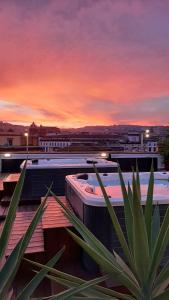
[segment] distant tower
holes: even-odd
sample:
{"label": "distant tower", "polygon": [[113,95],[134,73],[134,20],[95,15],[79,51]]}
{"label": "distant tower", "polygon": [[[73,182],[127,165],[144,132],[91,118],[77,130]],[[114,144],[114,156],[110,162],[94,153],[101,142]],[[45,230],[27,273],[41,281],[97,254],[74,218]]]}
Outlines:
{"label": "distant tower", "polygon": [[29,130],[29,135],[34,136],[34,135],[38,135],[38,131],[39,131],[38,127],[34,122],[30,125]]}

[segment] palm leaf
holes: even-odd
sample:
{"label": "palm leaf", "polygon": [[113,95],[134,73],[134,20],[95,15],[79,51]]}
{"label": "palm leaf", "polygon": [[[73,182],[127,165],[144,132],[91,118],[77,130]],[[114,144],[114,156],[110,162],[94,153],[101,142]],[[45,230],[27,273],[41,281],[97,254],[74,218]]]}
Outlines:
{"label": "palm leaf", "polygon": [[153,200],[154,182],[154,175],[153,160],[152,162],[150,176],[148,188],[146,203],[145,208],[145,220],[147,232],[149,244],[150,250],[151,253],[151,245],[152,229],[151,224],[152,226],[152,218],[153,204]]}
{"label": "palm leaf", "polygon": [[123,251],[127,258],[129,262],[130,263],[132,264],[131,254],[127,243],[124,235],[117,217],[113,207],[111,204],[106,192],[106,191],[102,182],[99,174],[94,164],[94,168],[98,182],[100,186],[106,203],[108,210],[110,216],[115,230],[119,241],[123,250]]}
{"label": "palm leaf", "polygon": [[25,163],[21,173],[19,180],[16,186],[13,194],[11,199],[8,211],[3,228],[0,238],[0,260],[2,259],[5,253],[5,252],[9,238],[15,217],[17,209],[21,194],[25,176],[26,166],[26,161]]}
{"label": "palm leaf", "polygon": [[[42,269],[39,273],[37,273],[34,277],[26,286],[21,292],[18,296],[17,299],[18,300],[26,300],[30,298],[30,297],[33,293],[37,287],[46,275],[48,271],[46,269]],[[65,247],[64,247],[59,251],[58,251],[56,255],[49,261],[48,262],[46,265],[50,267],[53,267],[60,258],[62,255],[65,249]]]}
{"label": "palm leaf", "polygon": [[156,274],[157,270],[161,260],[163,256],[167,246],[169,242],[169,207],[168,207],[163,220],[159,233],[158,233],[156,241],[152,255],[152,258],[149,273],[149,279],[150,279],[152,283]]}
{"label": "palm leaf", "polygon": [[168,289],[163,293],[162,293],[156,297],[153,298],[153,300],[168,300],[169,298],[169,289]]}
{"label": "palm leaf", "polygon": [[127,232],[128,242],[130,247],[130,251],[132,252],[132,248],[133,234],[133,228],[132,230],[133,224],[131,223],[133,223],[132,206],[132,196],[131,198],[129,193],[127,193],[127,192],[123,177],[120,167],[118,171],[120,180],[121,188],[123,196],[124,207],[125,219],[126,230]]}
{"label": "palm leaf", "polygon": [[128,288],[128,289],[133,295],[138,296],[139,296],[139,291],[138,286],[128,275],[120,266],[117,266],[117,264],[109,263],[111,262],[107,260],[105,256],[100,255],[97,251],[81,239],[75,234],[71,231],[67,229],[67,230],[72,237],[87,253],[101,268],[111,276],[117,280],[126,287]]}
{"label": "palm leaf", "polygon": [[146,229],[143,212],[138,193],[137,184],[135,178],[135,176],[133,176],[133,246],[135,263],[139,278],[142,283],[146,283],[143,281],[145,281],[147,274],[147,266],[148,268],[150,262],[149,259],[149,248],[147,234]]}
{"label": "palm leaf", "polygon": [[54,197],[57,202],[63,209],[64,213],[68,219],[74,226],[76,229],[87,242],[97,249],[98,252],[104,255],[106,255],[107,259],[111,260],[110,261],[114,260],[114,258],[112,254],[90,231],[76,216],[73,212],[68,209],[56,195],[51,191],[52,196]]}
{"label": "palm leaf", "polygon": [[154,249],[157,238],[160,228],[160,217],[159,206],[158,203],[155,207],[152,219],[152,230],[151,245],[151,253],[153,249]]}
{"label": "palm leaf", "polygon": [[[74,285],[78,285],[83,283],[86,281],[80,278],[63,272],[56,269],[50,268],[48,266],[26,259],[24,259],[33,265],[38,267],[46,269],[49,272],[55,275],[56,277],[50,275],[46,275],[47,279],[49,277],[53,280],[59,280],[57,279],[63,280],[62,283],[67,286],[68,282],[74,286]],[[133,298],[131,296],[122,294],[107,288],[101,286],[97,286],[97,285],[88,290],[89,294],[92,289],[95,293],[95,291],[103,294],[104,295],[112,296],[113,297],[117,297],[118,299],[129,300],[133,300]],[[92,293],[93,295],[93,292]]]}
{"label": "palm leaf", "polygon": [[19,258],[20,252],[22,245],[22,238],[17,244],[13,250],[11,254],[7,259],[7,260],[3,266],[0,273],[0,298],[1,300],[2,296],[5,292],[4,287],[5,289],[5,287],[9,281],[9,276],[10,278],[11,273],[13,273],[17,265],[18,260]]}
{"label": "palm leaf", "polygon": [[98,278],[93,279],[82,284],[77,287],[70,288],[70,289],[60,293],[50,299],[54,300],[62,300],[71,299],[69,298],[80,293],[94,285],[95,285],[106,280],[107,279],[107,275],[103,275],[105,276],[102,276]]}
{"label": "palm leaf", "polygon": [[[2,279],[3,285],[1,292],[4,294],[9,288],[16,274],[23,256],[26,249],[30,241],[34,231],[42,216],[44,212],[44,207],[46,203],[47,198],[50,192],[50,189],[49,189],[44,200],[39,207],[34,216],[25,234],[19,243],[19,246],[15,248],[12,252],[11,257],[9,255],[7,262],[6,262],[2,271],[2,276],[4,276],[3,281]],[[9,272],[5,270],[10,270],[10,272]],[[17,248],[17,252],[16,254],[16,250]]]}

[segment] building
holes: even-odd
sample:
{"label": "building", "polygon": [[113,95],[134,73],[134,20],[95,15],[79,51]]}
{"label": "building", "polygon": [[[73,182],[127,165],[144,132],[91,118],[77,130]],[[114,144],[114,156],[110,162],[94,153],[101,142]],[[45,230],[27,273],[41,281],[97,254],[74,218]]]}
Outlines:
{"label": "building", "polygon": [[6,132],[8,133],[2,132],[4,133],[0,133],[0,146],[3,147],[8,147],[19,146],[23,145],[24,141],[23,139],[23,135],[22,134],[18,134],[11,132]]}
{"label": "building", "polygon": [[84,133],[86,134],[78,134],[64,135],[58,134],[57,136],[53,137],[54,136],[40,137],[39,140],[39,146],[43,148],[46,152],[51,151],[56,151],[57,149],[61,149],[68,148],[76,150],[77,149],[89,149],[87,150],[96,149],[111,149],[116,143],[116,148],[120,146],[118,142],[118,140],[117,135],[98,135],[90,134]]}
{"label": "building", "polygon": [[56,134],[60,133],[60,129],[58,127],[52,126],[41,126],[43,125],[37,126],[34,122],[30,125],[29,130],[29,135],[32,136],[37,136],[41,137],[45,136],[58,135]]}

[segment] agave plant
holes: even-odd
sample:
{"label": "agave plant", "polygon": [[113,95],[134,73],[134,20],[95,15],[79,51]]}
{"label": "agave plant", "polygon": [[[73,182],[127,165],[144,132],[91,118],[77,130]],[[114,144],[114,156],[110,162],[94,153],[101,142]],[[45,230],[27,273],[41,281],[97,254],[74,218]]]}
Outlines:
{"label": "agave plant", "polygon": [[[20,240],[6,260],[5,255],[12,228],[14,222],[17,209],[20,198],[25,176],[26,163],[22,171],[14,192],[10,202],[10,204],[3,228],[0,237],[0,299],[11,299],[13,296],[12,284],[23,257],[25,251],[29,243],[33,233],[37,225],[43,214],[45,207],[46,200],[49,194],[50,190],[48,192],[44,200],[39,207],[36,212],[25,234]],[[44,277],[48,271],[42,270],[35,277],[27,286],[25,289],[27,293],[27,298],[22,297],[23,291],[18,298],[21,299],[29,299],[29,297],[34,291],[40,282]],[[53,267],[58,260],[64,251],[64,247],[55,255],[53,259],[49,261],[47,265]]]}
{"label": "agave plant", "polygon": [[[67,230],[72,237],[100,267],[110,278],[118,280],[120,284],[127,288],[129,292],[125,294],[119,293],[113,290],[97,285],[80,290],[80,286],[86,286],[84,280],[80,279],[43,265],[35,263],[35,265],[50,271],[51,275],[47,275],[49,279],[60,283],[68,287],[79,287],[79,292],[81,296],[76,298],[79,299],[98,299],[153,300],[169,300],[169,260],[162,268],[161,263],[167,246],[169,242],[169,208],[167,208],[165,215],[160,225],[159,205],[153,206],[153,199],[154,177],[153,166],[151,169],[148,187],[147,198],[143,206],[141,199],[141,192],[138,168],[133,174],[132,185],[126,186],[121,172],[119,169],[119,175],[124,203],[125,224],[126,228],[126,236],[123,232],[113,207],[111,204],[96,167],[94,166],[97,178],[101,188],[112,222],[125,257],[123,260],[113,249],[111,253],[87,228],[76,216],[73,212],[66,208],[59,198],[53,192],[52,194],[63,209],[64,213],[77,230],[81,237],[68,229]],[[63,299],[61,298],[49,298],[52,299]],[[66,299],[77,299],[72,297]]]}
{"label": "agave plant", "polygon": [[[60,258],[64,251],[65,247],[58,251],[54,257],[48,261],[48,262],[32,279],[21,291],[18,295],[13,295],[12,285],[14,281],[17,272],[24,256],[24,253],[29,243],[33,233],[37,225],[41,218],[46,207],[46,201],[48,196],[50,192],[51,187],[49,188],[44,200],[38,208],[27,230],[24,235],[17,244],[10,255],[6,259],[5,255],[12,228],[14,222],[17,209],[21,194],[25,175],[26,163],[20,175],[19,180],[17,184],[13,195],[11,199],[10,204],[3,228],[0,237],[0,300],[7,300],[11,299],[24,300],[28,300],[34,292],[40,283],[47,274],[50,269],[55,265]],[[57,295],[57,299],[71,299],[73,295],[85,290],[91,286],[105,280],[107,277],[106,275],[99,278],[92,280],[88,282],[81,282],[80,286],[74,286],[73,282],[70,288],[63,292]],[[55,299],[55,295],[50,297],[51,299]]]}

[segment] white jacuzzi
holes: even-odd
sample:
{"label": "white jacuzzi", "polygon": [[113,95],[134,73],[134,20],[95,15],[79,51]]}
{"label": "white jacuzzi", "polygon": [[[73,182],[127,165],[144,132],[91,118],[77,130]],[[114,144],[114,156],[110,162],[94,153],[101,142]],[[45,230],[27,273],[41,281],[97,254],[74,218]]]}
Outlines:
{"label": "white jacuzzi", "polygon": [[[85,204],[92,206],[106,206],[103,195],[95,174],[91,173],[89,174],[83,174],[71,175],[66,177],[67,186],[71,187],[79,196],[81,200]],[[120,183],[119,177],[118,173],[101,173],[100,176],[105,188],[111,202],[113,206],[123,205],[123,200]],[[154,172],[154,203],[164,204],[169,203],[169,172]],[[140,174],[141,192],[143,202],[146,200],[148,187],[148,183],[150,175],[150,172],[144,172]],[[124,173],[123,176],[126,185],[127,187],[128,181],[131,185],[132,179],[132,173]]]}
{"label": "white jacuzzi", "polygon": [[[66,168],[70,167],[77,168],[83,168],[81,167],[87,168],[92,165],[93,165],[93,161],[97,166],[98,167],[111,167],[109,168],[115,167],[117,171],[117,167],[118,165],[116,162],[108,161],[104,159],[100,158],[91,157],[89,158],[68,158],[62,159],[64,158],[52,159],[40,159],[28,160],[27,163],[27,169],[32,169],[55,168]],[[21,168],[23,168],[24,162],[21,164]]]}
{"label": "white jacuzzi", "polygon": [[[53,183],[52,188],[53,192],[59,195],[65,195],[65,177],[70,174],[74,174],[86,172],[89,173],[93,172],[93,162],[95,163],[100,173],[101,172],[117,172],[118,164],[114,162],[108,161],[107,160],[93,157],[94,158],[77,158],[55,159],[42,159],[28,160],[27,162],[25,180],[21,197],[22,200],[30,200],[34,201],[35,200],[40,201],[41,197],[45,195],[48,187]],[[24,161],[21,166],[23,169]]]}
{"label": "white jacuzzi", "polygon": [[[76,214],[91,231],[109,250],[113,249],[123,257],[123,253],[114,230],[102,193],[95,174],[94,173],[86,174],[79,174],[66,176],[66,196],[73,209]],[[118,173],[100,173],[101,178],[111,202],[113,206],[123,231],[126,231],[125,227],[124,208],[120,182]],[[169,204],[169,172],[155,172],[154,199],[154,204],[159,203],[160,215],[162,219]],[[144,172],[146,173],[140,173],[141,189],[143,204],[145,203],[150,173]],[[83,263],[88,270],[93,272],[97,271],[96,265],[84,252],[83,259]],[[132,179],[132,173],[124,173],[123,176],[126,186]]]}

